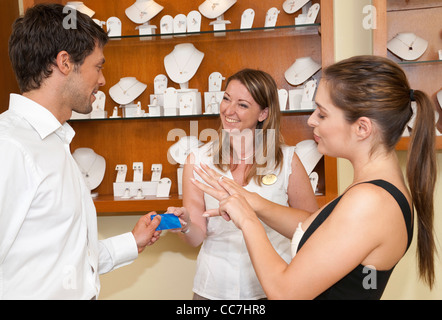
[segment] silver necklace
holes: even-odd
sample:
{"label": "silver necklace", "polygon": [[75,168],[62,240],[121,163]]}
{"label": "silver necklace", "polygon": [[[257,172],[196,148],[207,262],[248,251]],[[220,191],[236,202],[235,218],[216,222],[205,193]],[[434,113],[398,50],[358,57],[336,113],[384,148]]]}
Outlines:
{"label": "silver necklace", "polygon": [[185,64],[184,65],[181,69],[177,59],[175,55],[175,52],[172,52],[172,54],[178,69],[180,74],[183,75],[181,74],[189,73],[185,70],[195,52],[193,49],[192,52],[189,57]]}
{"label": "silver necklace", "polygon": [[96,155],[95,153],[95,157],[93,161],[88,170],[82,170],[84,169],[80,167],[80,170],[83,175],[87,178],[89,178],[89,174],[95,163],[98,157],[97,153]]}
{"label": "silver necklace", "polygon": [[404,44],[404,45],[408,47],[409,51],[412,51],[413,50],[413,46],[416,40],[417,40],[417,35],[414,40],[410,43],[412,44],[408,44],[403,41],[403,40],[398,37],[395,38]]}
{"label": "silver necklace", "polygon": [[144,10],[139,7],[136,2],[134,4],[136,8],[140,11],[140,19],[143,19],[146,14],[147,16],[148,12],[147,13],[148,8],[152,5],[152,3],[150,0],[148,4],[147,2],[147,6],[144,9]]}

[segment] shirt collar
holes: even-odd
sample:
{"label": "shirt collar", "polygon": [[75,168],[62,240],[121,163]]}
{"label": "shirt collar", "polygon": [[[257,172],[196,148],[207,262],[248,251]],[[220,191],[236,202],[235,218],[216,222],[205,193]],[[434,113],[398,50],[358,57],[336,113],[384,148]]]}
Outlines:
{"label": "shirt collar", "polygon": [[69,144],[72,140],[75,134],[75,132],[68,123],[61,124],[50,111],[34,101],[21,95],[11,93],[10,98],[9,110],[13,111],[21,116],[35,129],[42,139],[44,139],[51,134],[55,132],[64,142]]}

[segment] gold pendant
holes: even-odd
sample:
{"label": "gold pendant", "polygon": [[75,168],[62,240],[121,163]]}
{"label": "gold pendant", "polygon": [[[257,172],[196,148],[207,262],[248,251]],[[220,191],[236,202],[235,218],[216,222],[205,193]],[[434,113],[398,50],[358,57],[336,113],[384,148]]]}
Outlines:
{"label": "gold pendant", "polygon": [[269,174],[262,177],[262,183],[265,185],[273,185],[277,180],[278,179],[276,175],[274,174]]}

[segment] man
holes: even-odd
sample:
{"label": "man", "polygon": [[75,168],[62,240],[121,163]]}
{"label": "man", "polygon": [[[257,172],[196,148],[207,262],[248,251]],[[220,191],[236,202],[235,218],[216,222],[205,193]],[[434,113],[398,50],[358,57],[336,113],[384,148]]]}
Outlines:
{"label": "man", "polygon": [[98,242],[95,208],[82,176],[70,152],[69,145],[75,133],[66,121],[70,119],[72,111],[90,113],[95,94],[105,81],[102,71],[104,61],[103,48],[108,40],[106,33],[87,16],[75,11],[75,28],[67,27],[67,18],[72,12],[57,4],[34,6],[14,23],[9,43],[9,53],[22,95],[11,94],[9,110],[0,115],[0,166],[2,170],[0,182],[0,299],[93,299],[98,297],[100,287],[98,275],[132,262],[144,248],[158,239],[160,233],[155,231],[161,218],[150,219],[150,214],[141,217],[133,231]]}

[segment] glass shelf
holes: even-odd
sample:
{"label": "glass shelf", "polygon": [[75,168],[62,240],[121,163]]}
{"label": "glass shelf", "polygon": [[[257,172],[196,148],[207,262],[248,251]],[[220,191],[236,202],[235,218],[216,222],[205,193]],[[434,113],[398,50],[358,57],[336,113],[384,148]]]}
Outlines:
{"label": "glass shelf", "polygon": [[[183,115],[169,116],[135,117],[131,117],[123,118],[125,117],[115,118],[98,118],[76,119],[71,119],[68,121],[73,122],[96,121],[119,121],[124,120],[122,121],[137,120],[143,120],[166,119],[175,119],[198,118],[215,118],[219,117],[219,114],[195,114],[193,115]],[[286,115],[295,114],[308,114],[312,113],[315,109],[305,109],[299,110],[287,110],[281,111],[282,116]]]}
{"label": "glass shelf", "polygon": [[125,35],[117,37],[110,37],[109,45],[113,46],[118,45],[121,41],[125,45],[133,43],[140,43],[142,44],[149,41],[176,42],[184,39],[207,40],[219,39],[226,40],[235,40],[272,37],[281,37],[307,35],[318,35],[320,24],[305,24],[301,25],[292,25],[269,27],[261,27],[246,29],[230,29],[213,31],[215,30],[195,32],[161,34],[145,35]]}
{"label": "glass shelf", "polygon": [[424,60],[420,61],[401,61],[397,63],[400,65],[413,65],[434,64],[442,64],[442,60]]}

